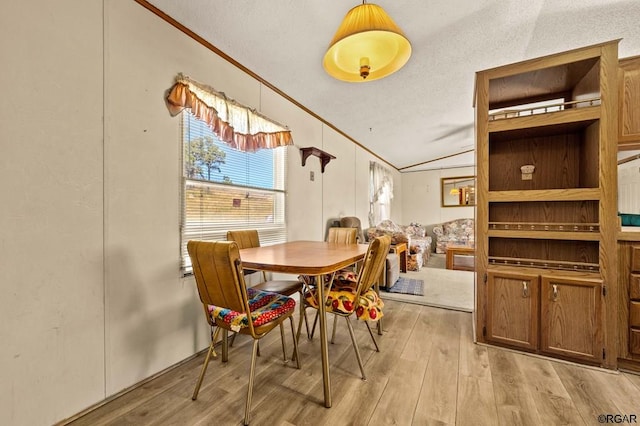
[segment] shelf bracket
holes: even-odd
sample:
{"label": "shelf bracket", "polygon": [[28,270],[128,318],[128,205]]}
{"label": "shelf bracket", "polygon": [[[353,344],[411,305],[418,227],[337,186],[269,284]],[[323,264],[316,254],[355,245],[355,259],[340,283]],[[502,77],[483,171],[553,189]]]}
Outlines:
{"label": "shelf bracket", "polygon": [[317,156],[320,160],[321,164],[321,173],[324,173],[325,167],[331,160],[336,158],[336,157],[315,147],[307,147],[305,148],[300,148],[301,153],[302,157],[302,166],[304,167],[306,163],[307,158],[311,155]]}

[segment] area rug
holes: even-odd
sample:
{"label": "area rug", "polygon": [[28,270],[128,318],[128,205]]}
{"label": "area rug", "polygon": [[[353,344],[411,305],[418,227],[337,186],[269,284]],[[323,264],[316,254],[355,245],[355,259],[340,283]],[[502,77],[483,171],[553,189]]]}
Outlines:
{"label": "area rug", "polygon": [[420,279],[416,279],[403,277],[400,277],[392,287],[388,289],[384,289],[388,292],[393,293],[408,294],[422,296],[424,295],[424,281]]}
{"label": "area rug", "polygon": [[400,273],[401,277],[408,279],[418,279],[424,281],[424,296],[386,292],[382,294],[383,299],[393,300],[467,312],[473,312],[474,308],[474,281],[475,273],[470,271],[450,270],[424,267],[418,272],[414,272]]}

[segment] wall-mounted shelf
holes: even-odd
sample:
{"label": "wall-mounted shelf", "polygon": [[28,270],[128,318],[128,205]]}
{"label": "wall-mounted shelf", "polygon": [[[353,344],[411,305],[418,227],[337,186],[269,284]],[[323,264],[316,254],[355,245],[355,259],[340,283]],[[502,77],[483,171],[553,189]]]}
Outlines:
{"label": "wall-mounted shelf", "polygon": [[311,155],[317,156],[320,160],[321,164],[321,172],[324,173],[325,167],[331,160],[336,158],[336,157],[315,147],[308,147],[304,148],[300,148],[302,156],[302,166],[304,167],[306,163],[307,158]]}

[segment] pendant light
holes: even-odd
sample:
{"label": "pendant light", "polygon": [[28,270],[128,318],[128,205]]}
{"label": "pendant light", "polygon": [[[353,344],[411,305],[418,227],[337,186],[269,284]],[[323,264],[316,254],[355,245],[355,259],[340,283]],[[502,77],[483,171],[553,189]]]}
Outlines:
{"label": "pendant light", "polygon": [[361,82],[377,80],[393,73],[403,67],[411,55],[411,44],[402,31],[379,5],[363,3],[349,10],[333,38],[323,60],[323,66],[327,73],[336,79],[349,82]]}

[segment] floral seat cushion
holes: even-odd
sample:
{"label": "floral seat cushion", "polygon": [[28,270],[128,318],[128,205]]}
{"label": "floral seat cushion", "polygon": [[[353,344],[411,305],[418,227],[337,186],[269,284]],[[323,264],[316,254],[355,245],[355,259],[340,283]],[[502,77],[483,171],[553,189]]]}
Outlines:
{"label": "floral seat cushion", "polygon": [[[287,296],[248,288],[247,293],[253,326],[257,327],[266,324],[295,309],[295,300]],[[209,305],[208,310],[213,319],[217,319],[229,324],[232,330],[238,330],[249,326],[247,314],[238,312],[225,308]]]}
{"label": "floral seat cushion", "polygon": [[[340,271],[336,276],[327,297],[325,307],[327,312],[341,314],[350,314],[354,312],[359,320],[376,321],[383,317],[383,311],[384,303],[373,289],[371,289],[362,294],[356,302],[356,296],[357,274],[351,271]],[[312,288],[305,296],[307,303],[317,309],[318,307],[316,289]]]}

